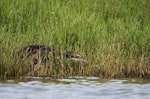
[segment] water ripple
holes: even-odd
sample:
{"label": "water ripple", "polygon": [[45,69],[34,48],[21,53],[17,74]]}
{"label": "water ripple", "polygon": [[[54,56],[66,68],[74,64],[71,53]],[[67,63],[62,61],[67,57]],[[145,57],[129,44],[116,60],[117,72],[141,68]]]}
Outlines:
{"label": "water ripple", "polygon": [[9,83],[1,83],[0,81],[0,99],[10,99],[8,98],[15,99],[98,99],[102,98],[109,99],[127,99],[125,98],[134,99],[149,99],[150,95],[150,83],[143,84],[131,83],[123,83],[129,81],[127,80],[111,80],[103,82],[99,81],[99,78],[85,78],[87,79],[81,78],[68,78],[66,79],[55,79],[59,82],[56,83],[49,80],[46,82],[44,82],[40,80],[27,81],[25,82],[11,83],[14,81],[9,82],[8,80]]}

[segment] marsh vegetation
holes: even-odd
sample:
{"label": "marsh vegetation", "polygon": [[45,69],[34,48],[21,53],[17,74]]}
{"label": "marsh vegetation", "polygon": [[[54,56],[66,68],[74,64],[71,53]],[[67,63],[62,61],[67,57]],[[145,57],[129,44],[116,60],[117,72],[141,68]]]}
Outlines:
{"label": "marsh vegetation", "polygon": [[[25,0],[22,1],[18,0],[1,0],[0,3],[0,72],[1,76],[21,76],[26,75],[49,76],[56,75],[60,77],[77,75],[86,76],[93,76],[113,78],[136,77],[148,77],[150,74],[150,1],[148,0],[81,0]],[[36,69],[25,65],[20,62],[15,62],[14,58],[12,57],[14,52],[18,51],[21,48],[30,45],[37,45],[35,44],[50,46],[55,49],[59,51],[74,51],[79,53],[87,58],[88,63],[70,61],[66,63],[66,61],[62,59],[62,63],[55,64],[51,61],[47,63],[46,67],[36,66]]]}

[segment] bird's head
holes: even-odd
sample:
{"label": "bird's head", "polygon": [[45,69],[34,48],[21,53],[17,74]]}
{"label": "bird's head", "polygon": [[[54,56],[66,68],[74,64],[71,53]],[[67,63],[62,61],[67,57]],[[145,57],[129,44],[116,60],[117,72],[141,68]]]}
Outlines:
{"label": "bird's head", "polygon": [[65,51],[67,52],[63,52],[63,56],[65,56],[67,60],[78,61],[87,62],[87,60],[81,55],[73,51]]}

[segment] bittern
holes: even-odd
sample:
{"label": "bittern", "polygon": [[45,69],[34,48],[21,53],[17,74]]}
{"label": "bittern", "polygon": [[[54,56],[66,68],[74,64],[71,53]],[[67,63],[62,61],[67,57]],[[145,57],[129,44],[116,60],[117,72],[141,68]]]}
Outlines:
{"label": "bittern", "polygon": [[49,55],[50,57],[51,55],[52,59],[51,57],[52,61],[56,62],[54,61],[59,58],[61,60],[62,58],[68,60],[77,61],[81,61],[86,62],[86,60],[79,54],[73,51],[57,51],[54,49],[50,47],[43,45],[30,45],[32,46],[27,46],[23,48],[22,48],[18,51],[14,53],[15,60],[16,59],[22,60],[25,63],[27,63],[31,65],[41,64],[42,65],[46,65],[46,61],[50,61]]}

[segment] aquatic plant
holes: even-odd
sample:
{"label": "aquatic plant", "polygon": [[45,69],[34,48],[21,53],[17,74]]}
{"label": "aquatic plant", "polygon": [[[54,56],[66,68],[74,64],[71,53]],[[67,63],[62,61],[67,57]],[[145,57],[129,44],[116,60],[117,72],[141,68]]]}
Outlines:
{"label": "aquatic plant", "polygon": [[[0,74],[3,76],[19,75],[18,76],[27,74],[40,75],[56,75],[61,76],[80,75],[84,75],[88,76],[91,75],[103,77],[111,77],[115,78],[122,77],[145,77],[150,75],[150,23],[149,25],[150,19],[150,4],[149,0],[113,0],[109,1],[103,0],[57,0],[40,1],[36,0],[26,0],[22,1],[18,0],[11,0],[7,1],[3,0],[0,3],[0,34],[1,32],[0,41]],[[35,73],[31,73],[33,70],[19,63],[15,63],[12,57],[14,52],[23,47],[36,44],[52,46],[54,49],[62,51],[68,50],[72,50],[86,56],[89,64],[85,64],[81,62],[72,62],[66,63],[68,66],[64,68],[59,62],[54,66],[53,62],[47,63],[48,68],[41,68],[35,69]]]}

